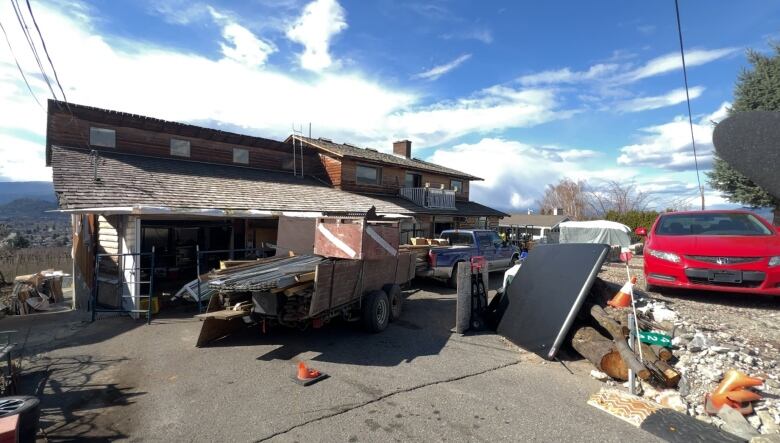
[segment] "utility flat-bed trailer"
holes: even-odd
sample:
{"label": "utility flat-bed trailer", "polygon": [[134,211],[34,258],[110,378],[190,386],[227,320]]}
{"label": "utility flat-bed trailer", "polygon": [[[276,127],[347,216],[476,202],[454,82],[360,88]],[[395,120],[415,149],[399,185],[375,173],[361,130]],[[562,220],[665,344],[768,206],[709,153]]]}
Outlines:
{"label": "utility flat-bed trailer", "polygon": [[[310,327],[319,328],[331,320],[339,317],[349,321],[361,321],[369,332],[379,332],[385,329],[388,323],[400,316],[403,302],[401,287],[408,284],[415,275],[415,260],[412,253],[401,251],[394,255],[368,259],[337,259],[314,256],[314,260],[304,260],[306,265],[292,263],[286,264],[284,258],[267,259],[268,271],[260,271],[274,276],[275,282],[258,286],[270,286],[256,291],[256,284],[247,290],[238,289],[218,290],[211,298],[206,312],[196,316],[204,322],[196,346],[200,346],[244,328],[248,324],[257,325],[263,332],[274,326],[282,326],[303,329]],[[259,260],[257,266],[262,267],[265,262]]]}

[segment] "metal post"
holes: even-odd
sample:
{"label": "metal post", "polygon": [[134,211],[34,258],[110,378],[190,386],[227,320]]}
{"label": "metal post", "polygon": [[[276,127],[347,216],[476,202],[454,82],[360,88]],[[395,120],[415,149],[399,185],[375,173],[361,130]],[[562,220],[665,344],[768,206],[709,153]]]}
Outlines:
{"label": "metal post", "polygon": [[198,244],[196,244],[196,273],[197,289],[197,293],[198,301],[197,299],[198,308],[198,312],[202,314],[201,291],[201,283],[200,279],[201,269],[200,263],[201,255]]}
{"label": "metal post", "polygon": [[91,293],[91,303],[92,316],[91,320],[93,323],[96,319],[96,310],[98,290],[98,278],[99,266],[100,254],[95,254],[95,267],[93,271],[93,285]]}
{"label": "metal post", "polygon": [[147,325],[151,324],[152,309],[153,293],[153,286],[155,266],[155,248],[153,245],[151,255],[151,261],[149,283],[149,294],[147,310]]}
{"label": "metal post", "polygon": [[[629,313],[628,316],[629,333],[629,337],[628,344],[630,349],[634,350],[635,327],[633,315]],[[636,395],[635,382],[635,375],[633,370],[629,369],[628,374],[629,391],[631,395]]]}

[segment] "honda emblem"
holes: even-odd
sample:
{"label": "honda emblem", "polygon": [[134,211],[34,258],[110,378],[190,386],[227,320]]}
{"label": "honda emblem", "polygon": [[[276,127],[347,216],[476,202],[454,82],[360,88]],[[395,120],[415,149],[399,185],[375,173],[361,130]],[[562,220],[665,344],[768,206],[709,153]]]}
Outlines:
{"label": "honda emblem", "polygon": [[729,264],[730,260],[729,258],[725,257],[719,257],[716,259],[716,263],[722,265],[724,265]]}

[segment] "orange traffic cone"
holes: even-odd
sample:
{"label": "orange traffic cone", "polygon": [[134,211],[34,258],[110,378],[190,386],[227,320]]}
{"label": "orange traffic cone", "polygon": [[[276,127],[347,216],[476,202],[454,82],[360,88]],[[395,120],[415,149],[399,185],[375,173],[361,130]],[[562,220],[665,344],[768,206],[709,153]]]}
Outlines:
{"label": "orange traffic cone", "polygon": [[724,377],[712,394],[705,396],[705,408],[709,414],[716,414],[722,406],[727,405],[746,415],[752,413],[752,406],[749,402],[763,398],[758,394],[745,388],[763,384],[762,378],[751,377],[735,369],[728,370]]}
{"label": "orange traffic cone", "polygon": [[298,383],[304,386],[307,386],[328,377],[327,374],[322,373],[317,370],[308,368],[304,362],[298,362],[297,376],[293,379]]}
{"label": "orange traffic cone", "polygon": [[613,307],[619,308],[623,307],[627,307],[631,305],[631,294],[633,286],[637,280],[636,276],[633,276],[630,281],[626,283],[616,295],[607,304]]}
{"label": "orange traffic cone", "polygon": [[304,362],[299,362],[298,367],[297,378],[303,381],[315,378],[321,375],[319,371],[312,369],[307,368]]}

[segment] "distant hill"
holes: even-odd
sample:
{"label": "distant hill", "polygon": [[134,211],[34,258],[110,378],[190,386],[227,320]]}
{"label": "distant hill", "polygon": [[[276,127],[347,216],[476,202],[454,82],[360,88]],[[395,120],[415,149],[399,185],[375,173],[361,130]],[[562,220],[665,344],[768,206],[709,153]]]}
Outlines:
{"label": "distant hill", "polygon": [[0,205],[0,220],[36,219],[41,220],[68,219],[67,214],[51,212],[46,212],[57,209],[57,202],[32,198],[22,198]]}
{"label": "distant hill", "polygon": [[5,204],[18,199],[30,199],[41,200],[51,202],[56,202],[56,197],[53,188],[53,184],[50,182],[34,181],[36,182],[0,182],[0,205]]}

